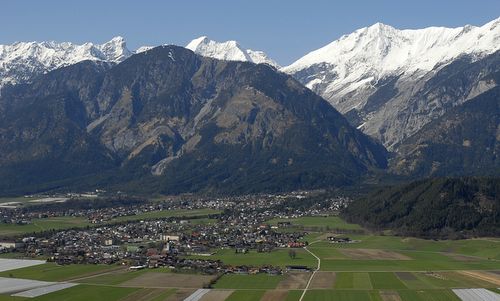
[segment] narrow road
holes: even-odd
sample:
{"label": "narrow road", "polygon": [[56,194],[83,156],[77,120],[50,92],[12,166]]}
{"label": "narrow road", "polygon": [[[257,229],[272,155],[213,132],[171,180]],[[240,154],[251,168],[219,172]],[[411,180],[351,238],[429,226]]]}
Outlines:
{"label": "narrow road", "polygon": [[[316,273],[320,270],[321,264],[321,259],[306,247],[304,247],[304,251],[305,250],[317,259],[317,267],[313,272],[310,277],[305,288],[304,289],[299,301],[302,301]],[[309,246],[317,242],[319,242],[320,241],[315,241],[310,244],[309,245]]]}

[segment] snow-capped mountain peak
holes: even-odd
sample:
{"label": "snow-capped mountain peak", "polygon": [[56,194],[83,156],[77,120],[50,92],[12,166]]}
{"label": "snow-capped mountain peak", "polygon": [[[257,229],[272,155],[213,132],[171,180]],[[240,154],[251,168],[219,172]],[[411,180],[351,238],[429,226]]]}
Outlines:
{"label": "snow-capped mountain peak", "polygon": [[[325,46],[307,54],[290,65],[280,70],[292,75],[302,83],[329,101],[338,111],[351,117],[354,123],[364,132],[377,138],[390,148],[406,137],[416,132],[425,124],[451,107],[466,101],[468,96],[444,98],[428,96],[422,96],[426,82],[444,68],[461,58],[472,63],[482,59],[500,50],[500,17],[480,27],[469,25],[456,28],[432,27],[421,29],[408,29],[400,30],[382,23],[377,23],[345,35]],[[477,88],[482,91],[492,84],[483,84]],[[431,107],[430,102],[436,102]]]}
{"label": "snow-capped mountain peak", "polygon": [[306,55],[282,70],[286,72],[294,73],[315,64],[327,63],[333,65],[339,75],[339,80],[343,77],[352,76],[353,69],[366,71],[369,69],[384,74],[402,69],[412,71],[418,70],[425,71],[431,70],[437,65],[451,60],[461,55],[475,53],[490,54],[500,48],[500,18],[479,27],[468,25],[456,28],[434,27],[414,30],[410,29],[400,30],[382,23],[377,23],[371,26],[359,29],[325,46]]}
{"label": "snow-capped mountain peak", "polygon": [[276,67],[278,67],[277,63],[269,58],[264,52],[247,49],[242,48],[236,41],[219,42],[212,40],[205,36],[198,37],[186,45],[186,48],[191,50],[194,52],[203,56],[224,60],[235,61],[246,61],[256,63],[266,63]]}
{"label": "snow-capped mountain peak", "polygon": [[118,36],[105,43],[96,47],[103,53],[106,60],[110,60],[116,62],[120,62],[129,57],[133,53],[126,48],[126,43],[124,37]]}
{"label": "snow-capped mountain peak", "polygon": [[103,44],[95,44],[91,43],[77,44],[66,42],[59,43],[54,41],[42,42],[19,42],[9,45],[0,45],[0,88],[8,83],[13,84],[30,81],[34,77],[58,68],[86,60],[111,62],[118,63],[129,57],[132,53],[127,47],[124,38],[118,36]]}
{"label": "snow-capped mountain peak", "polygon": [[[314,89],[318,85],[323,85],[324,89],[321,94],[333,95],[344,95],[358,88],[360,83],[376,82],[381,78],[391,75],[405,74],[413,77],[416,73],[424,74],[465,54],[472,54],[480,57],[494,52],[500,48],[500,18],[481,27],[477,27],[469,25],[457,28],[432,27],[415,30],[399,30],[385,24],[377,23],[371,26],[359,29],[317,50],[311,52],[290,65],[281,69],[286,73],[295,74],[315,66],[324,66],[323,76],[311,76],[305,83],[308,87]],[[352,108],[352,107],[338,107],[341,111],[346,112]]]}

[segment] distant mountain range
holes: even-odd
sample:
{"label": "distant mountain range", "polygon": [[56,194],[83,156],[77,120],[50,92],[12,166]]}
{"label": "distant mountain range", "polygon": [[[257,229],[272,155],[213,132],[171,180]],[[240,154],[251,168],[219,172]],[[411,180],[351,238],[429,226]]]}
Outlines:
{"label": "distant mountain range", "polygon": [[[156,46],[142,46],[134,51],[127,49],[125,38],[118,36],[103,44],[86,43],[81,45],[68,42],[59,43],[54,41],[40,42],[19,42],[9,45],[0,45],[0,89],[7,84],[27,83],[38,76],[56,69],[87,60],[105,62],[112,64],[120,63],[132,55],[150,50]],[[242,48],[236,41],[216,42],[203,36],[192,41],[185,47],[198,54],[222,60],[239,61],[246,61],[258,64],[265,63],[279,68],[278,64],[261,51],[256,51]]]}
{"label": "distant mountain range", "polygon": [[18,42],[11,45],[0,45],[0,89],[7,84],[25,83],[31,81],[35,77],[58,68],[70,65],[84,60],[101,61],[112,63],[118,63],[124,60],[133,54],[126,46],[125,40],[121,37],[116,37],[108,42],[100,45],[89,43],[79,45],[68,42],[59,43],[51,41],[49,42]]}
{"label": "distant mountain range", "polygon": [[[101,45],[46,42],[22,42],[0,47],[0,178],[7,179],[3,188],[20,186],[55,187],[82,177],[97,182],[95,175],[100,174],[108,183],[131,182],[134,175],[147,175],[152,186],[161,186],[168,192],[206,190],[248,191],[250,186],[266,189],[288,189],[351,183],[373,170],[386,168],[386,158],[390,158],[389,172],[413,178],[448,175],[499,175],[500,126],[498,119],[500,68],[500,18],[479,27],[441,28],[434,27],[416,30],[400,30],[380,23],[358,30],[306,55],[290,65],[283,68],[263,52],[246,49],[235,41],[217,42],[204,36],[193,40],[184,48],[175,46],[143,47],[131,52],[121,36]],[[34,165],[55,170],[52,175],[40,181],[40,170],[31,170]],[[358,132],[356,128],[380,142],[392,153],[389,157],[380,145]],[[327,100],[329,105],[314,94],[310,90]],[[67,173],[68,167],[79,172]]]}

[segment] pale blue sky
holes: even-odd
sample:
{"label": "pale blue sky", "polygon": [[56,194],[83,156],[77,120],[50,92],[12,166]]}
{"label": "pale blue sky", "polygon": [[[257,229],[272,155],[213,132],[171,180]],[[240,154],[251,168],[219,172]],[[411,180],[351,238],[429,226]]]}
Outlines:
{"label": "pale blue sky", "polygon": [[454,27],[466,24],[481,25],[500,16],[500,0],[425,0],[413,1],[397,0],[336,1],[330,0],[304,1],[250,0],[160,1],[144,0],[140,1],[90,0],[6,0],[0,4],[0,44],[9,44],[16,41],[48,40],[80,42],[104,42],[118,35],[125,37],[129,48],[133,50],[142,45],[156,45],[166,43],[184,45],[192,39],[205,34],[215,40],[223,41],[233,39],[239,41],[242,46],[256,50],[263,50],[282,65],[288,64],[308,52],[318,48],[358,28],[381,22],[399,28],[419,28],[431,26],[443,26]]}

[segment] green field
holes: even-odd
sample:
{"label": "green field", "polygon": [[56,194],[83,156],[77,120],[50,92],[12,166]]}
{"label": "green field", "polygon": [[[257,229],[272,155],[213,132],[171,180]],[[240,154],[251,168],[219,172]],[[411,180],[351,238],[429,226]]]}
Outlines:
{"label": "green field", "polygon": [[348,260],[349,258],[338,250],[337,248],[329,247],[319,247],[315,244],[308,247],[308,249],[312,251],[319,257],[323,260],[329,260],[336,259],[334,260],[343,259]]}
{"label": "green field", "polygon": [[321,266],[321,270],[326,271],[421,271],[444,270],[485,270],[500,269],[500,261],[491,262],[486,260],[474,263],[470,263],[457,261],[448,261],[442,262],[437,259],[422,260],[417,260],[322,260]]}
{"label": "green field", "polygon": [[152,270],[148,269],[144,269],[135,271],[133,271],[126,269],[121,269],[107,273],[101,274],[94,276],[90,277],[86,277],[83,279],[78,280],[75,282],[81,283],[101,285],[117,285],[127,281],[135,278],[143,274],[148,273],[170,273],[172,269],[164,268],[159,268]]}
{"label": "green field", "polygon": [[381,300],[379,294],[368,291],[358,291],[354,290],[350,291],[346,290],[311,290],[306,293],[304,300],[309,301],[336,301],[340,300],[345,301],[377,301]]}
{"label": "green field", "polygon": [[173,217],[187,217],[185,218],[200,216],[205,216],[213,214],[217,214],[221,212],[216,210],[205,208],[203,209],[196,209],[188,210],[190,209],[176,210],[171,210],[153,211],[135,215],[118,217],[110,221],[110,223],[119,222],[133,221],[138,220],[149,220],[166,218]]}
{"label": "green field", "polygon": [[120,271],[98,275],[94,277],[86,278],[75,281],[81,283],[91,284],[106,285],[117,285],[137,277],[149,271],[145,268],[144,270],[134,271]]}
{"label": "green field", "polygon": [[411,289],[437,288],[452,288],[469,287],[469,283],[451,279],[450,277],[444,278],[437,276],[441,274],[417,272],[419,273],[412,273],[416,279],[410,280],[403,280],[406,286]]}
{"label": "green field", "polygon": [[0,277],[7,277],[29,279],[47,281],[61,281],[73,279],[83,276],[90,275],[94,273],[99,273],[118,268],[117,266],[101,265],[81,265],[77,264],[61,266],[54,263],[47,263],[40,265],[34,266],[8,271],[0,272]]}
{"label": "green field", "polygon": [[242,275],[226,274],[220,278],[214,286],[214,288],[225,289],[273,289],[277,286],[280,281],[284,279],[284,276],[272,276],[264,274],[250,275]]}
{"label": "green field", "polygon": [[13,297],[8,295],[0,295],[0,301],[15,301],[22,300],[45,301],[86,301],[90,300],[95,301],[110,301],[119,300],[142,290],[138,288],[110,287],[104,286],[80,285],[73,287],[58,291],[34,298]]}
{"label": "green field", "polygon": [[119,300],[141,289],[136,288],[111,287],[103,286],[79,285],[74,287],[73,287],[31,299],[29,300],[46,301],[68,300],[77,301],[86,301],[90,300],[97,301],[103,300],[101,301]]}
{"label": "green field", "polygon": [[153,298],[150,299],[150,301],[163,301],[168,300],[168,297],[175,293],[175,289],[168,289],[166,290],[165,290],[161,293]]}
{"label": "green field", "polygon": [[[405,238],[390,236],[362,235],[348,235],[348,237],[360,242],[345,244],[333,244],[326,241],[322,241],[310,246],[309,249],[322,259],[322,270],[329,271],[418,271],[441,270],[483,270],[500,269],[500,241],[493,239],[482,239],[447,241],[435,241],[412,238]],[[410,260],[379,258],[359,259],[349,256],[349,249],[370,249],[391,251],[407,257]]]}
{"label": "green field", "polygon": [[[0,236],[8,236],[20,234],[26,234],[50,230],[58,230],[74,228],[82,228],[88,226],[93,226],[85,217],[51,217],[49,218],[37,219],[33,219],[31,223],[26,225],[8,224],[0,224]],[[191,218],[199,216],[205,216],[219,213],[220,211],[209,209],[196,209],[192,210],[174,210],[154,211],[136,215],[119,217],[107,222],[109,224],[131,221],[146,220],[158,219],[172,217],[182,217]],[[214,220],[204,218],[190,220],[194,224],[205,223],[209,223]]]}
{"label": "green field", "polygon": [[481,257],[485,259],[500,259],[500,239],[477,239],[455,240],[427,240],[416,238],[407,238],[392,236],[366,235],[346,235],[352,239],[359,240],[359,243],[336,245],[332,245],[331,243],[324,241],[313,246],[316,248],[321,247],[354,248],[379,249],[397,250],[408,251],[438,252],[453,253]]}
{"label": "green field", "polygon": [[[304,300],[307,301],[373,301],[383,301],[382,295],[388,292],[400,297],[402,301],[459,301],[460,299],[450,290],[435,289],[433,290],[352,290],[309,290],[306,294]],[[289,291],[286,301],[298,301],[302,292],[298,290]],[[387,299],[390,300],[398,300],[396,296],[396,299]]]}
{"label": "green field", "polygon": [[305,217],[286,219],[273,219],[266,222],[272,225],[275,225],[279,222],[290,222],[293,228],[295,226],[313,229],[317,231],[327,231],[336,229],[347,230],[360,230],[362,229],[359,225],[355,224],[351,224],[346,222],[339,217],[335,216],[321,217],[314,216],[316,217]]}
{"label": "green field", "polygon": [[[455,260],[439,253],[415,252],[399,252],[411,258],[410,260],[384,260],[372,259],[368,260],[356,259],[330,259],[327,254],[327,251],[323,250],[317,253],[322,258],[321,269],[325,271],[418,271],[441,270],[485,270],[500,269],[500,261],[483,259],[479,259],[476,261],[465,261]],[[310,248],[316,255],[316,246]]]}
{"label": "green field", "polygon": [[264,293],[266,292],[261,290],[259,291],[246,290],[244,291],[236,291],[231,294],[225,301],[259,301]]}
{"label": "green field", "polygon": [[370,277],[370,280],[374,289],[406,289],[407,287],[398,279],[394,273],[382,272],[377,272],[373,273],[369,273]]}
{"label": "green field", "polygon": [[357,273],[347,272],[339,272],[336,279],[335,284],[335,288],[340,289],[350,289],[367,290],[372,289],[372,286],[369,275],[368,273],[356,272]]}
{"label": "green field", "polygon": [[218,259],[229,265],[251,265],[255,266],[268,265],[280,266],[283,267],[287,265],[305,265],[311,267],[315,267],[317,262],[315,258],[303,249],[294,249],[296,253],[296,257],[292,260],[289,255],[289,249],[278,249],[271,252],[265,252],[259,253],[255,251],[251,251],[246,254],[238,253],[237,255],[233,249],[222,249],[216,251],[216,254],[208,257],[206,256],[189,256],[189,258],[196,258],[217,260]]}
{"label": "green field", "polygon": [[80,228],[90,225],[87,219],[82,217],[50,217],[52,218],[34,219],[32,220],[31,224],[24,225],[10,224],[0,224],[0,236],[4,236],[19,234],[39,232],[49,230],[57,230],[73,228],[77,227]]}
{"label": "green field", "polygon": [[495,288],[494,284],[472,277],[455,272],[399,272],[395,273],[389,272],[336,272],[335,288],[340,290],[349,289],[359,290],[382,289],[402,290],[407,289],[413,290],[430,289],[459,288]]}
{"label": "green field", "polygon": [[399,291],[398,293],[403,301],[461,301],[451,290],[443,290],[411,291],[405,290],[407,291]]}

